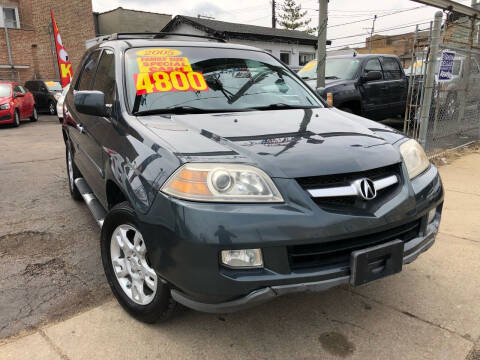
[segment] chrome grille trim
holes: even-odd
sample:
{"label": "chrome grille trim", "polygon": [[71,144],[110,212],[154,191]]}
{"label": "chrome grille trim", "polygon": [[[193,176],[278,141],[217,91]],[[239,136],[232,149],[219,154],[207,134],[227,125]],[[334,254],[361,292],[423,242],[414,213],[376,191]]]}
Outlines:
{"label": "chrome grille trim", "polygon": [[[354,185],[357,182],[353,181],[349,186],[334,187],[330,187],[315,189],[311,189],[307,190],[310,195],[315,198],[335,197],[350,196],[359,196],[358,187]],[[392,175],[387,177],[373,181],[376,190],[378,191],[386,188],[398,183],[399,181],[397,175]]]}

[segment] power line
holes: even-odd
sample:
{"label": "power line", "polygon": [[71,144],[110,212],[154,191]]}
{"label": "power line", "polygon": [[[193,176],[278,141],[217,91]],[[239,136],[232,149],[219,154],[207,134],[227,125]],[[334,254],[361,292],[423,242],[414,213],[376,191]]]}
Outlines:
{"label": "power line", "polygon": [[[374,32],[374,34],[378,34],[378,33],[386,31],[390,31],[400,29],[411,27],[417,25],[422,25],[430,23],[427,21],[425,22],[417,23],[419,22],[412,23],[408,25],[394,27],[388,28],[378,29],[378,30]],[[361,33],[357,34],[346,36],[336,38],[328,39],[331,40],[339,40],[344,39],[357,37],[361,36],[365,36],[365,33]]]}
{"label": "power line", "polygon": [[[365,44],[365,41],[360,41],[362,42],[357,42],[353,43],[345,44],[334,46],[329,47],[329,50],[332,49],[346,47],[350,47],[348,46],[354,45]],[[385,41],[385,38],[380,38],[382,39],[373,39],[372,42],[381,41]],[[430,29],[428,28],[424,28],[426,29],[419,29],[419,32],[425,31]]]}
{"label": "power line", "polygon": [[[426,7],[426,5],[422,6],[403,10],[401,10],[387,14],[377,16],[377,18],[379,18],[394,15],[396,14],[414,10]],[[333,25],[332,25],[327,28],[332,28],[341,26],[348,25],[361,22],[370,21],[372,20],[372,17],[364,19],[341,24]]]}

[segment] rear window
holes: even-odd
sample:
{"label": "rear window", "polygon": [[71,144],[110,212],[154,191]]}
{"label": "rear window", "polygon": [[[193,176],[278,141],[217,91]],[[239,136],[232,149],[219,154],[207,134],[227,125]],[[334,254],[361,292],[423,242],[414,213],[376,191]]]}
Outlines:
{"label": "rear window", "polygon": [[212,48],[170,47],[168,48],[136,48],[126,51],[126,80],[129,104],[133,112],[149,112],[157,110],[179,108],[205,111],[241,111],[275,105],[289,107],[322,107],[321,103],[307,86],[301,83],[290,70],[266,53],[253,51]]}
{"label": "rear window", "polygon": [[11,86],[8,84],[0,84],[0,97],[7,97],[11,95]]}

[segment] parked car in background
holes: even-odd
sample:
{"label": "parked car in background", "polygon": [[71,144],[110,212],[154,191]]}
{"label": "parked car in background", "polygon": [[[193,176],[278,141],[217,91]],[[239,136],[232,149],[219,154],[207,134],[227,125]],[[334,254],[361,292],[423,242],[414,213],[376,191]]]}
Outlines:
{"label": "parked car in background", "polygon": [[[405,110],[408,87],[407,79],[397,56],[373,54],[358,55],[354,54],[327,57],[325,74],[326,84],[325,88],[317,89],[318,93],[326,100],[329,93],[333,100],[333,105],[341,110],[363,116],[375,120],[379,120],[404,114]],[[297,74],[306,81],[309,86],[316,90],[317,60],[312,60],[303,67]]]}
{"label": "parked car in background", "polygon": [[1,81],[0,84],[0,124],[12,124],[17,127],[20,125],[20,120],[28,118],[32,121],[37,121],[38,117],[37,111],[34,98],[31,92],[26,89],[17,82]]}
{"label": "parked car in background", "polygon": [[25,83],[25,87],[32,92],[36,102],[39,111],[47,111],[51,115],[56,115],[56,105],[59,98],[63,90],[60,82],[56,81],[30,80]]}
{"label": "parked car in background", "polygon": [[61,123],[63,120],[63,106],[65,97],[70,87],[70,84],[68,84],[63,90],[60,97],[58,99],[56,109],[59,120]]}
{"label": "parked car in background", "polygon": [[196,310],[208,312],[232,312],[262,303],[284,294],[306,291],[320,291],[342,284],[360,285],[396,273],[433,245],[439,227],[443,202],[443,190],[438,171],[416,141],[389,127],[330,107],[294,73],[267,52],[253,47],[229,43],[197,42],[149,38],[134,39],[117,33],[110,39],[87,50],[65,99],[62,128],[70,195],[77,200],[84,199],[101,229],[101,253],[104,270],[112,291],[122,306],[132,315],[145,322],[164,320],[170,316],[177,302]]}

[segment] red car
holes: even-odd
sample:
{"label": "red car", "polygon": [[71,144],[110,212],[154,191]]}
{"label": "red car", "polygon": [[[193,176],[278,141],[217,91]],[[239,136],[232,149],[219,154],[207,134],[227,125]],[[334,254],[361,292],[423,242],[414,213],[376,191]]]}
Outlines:
{"label": "red car", "polygon": [[28,118],[32,121],[37,121],[38,117],[37,111],[34,98],[31,92],[16,82],[4,81],[0,81],[0,124],[12,124],[16,127],[20,125],[20,120]]}

